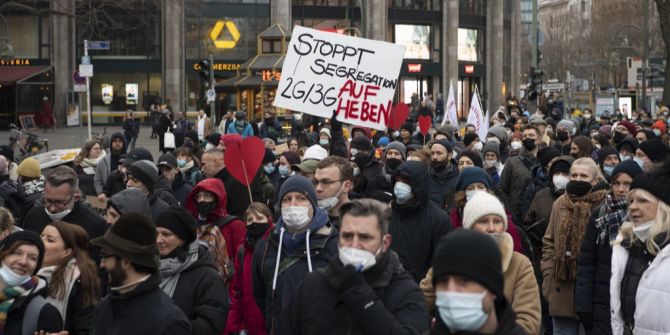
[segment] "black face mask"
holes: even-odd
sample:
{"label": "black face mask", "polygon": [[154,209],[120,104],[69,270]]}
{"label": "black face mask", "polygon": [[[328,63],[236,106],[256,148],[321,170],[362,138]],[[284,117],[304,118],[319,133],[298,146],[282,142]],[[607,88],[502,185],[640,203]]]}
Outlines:
{"label": "black face mask", "polygon": [[213,202],[197,202],[196,205],[198,211],[201,215],[205,215],[214,210],[217,206],[216,202],[212,201]]}
{"label": "black face mask", "polygon": [[358,167],[362,169],[370,160],[371,159],[371,155],[366,153],[357,153],[354,157],[354,161],[358,166]]}
{"label": "black face mask", "polygon": [[446,161],[431,161],[431,168],[435,170],[436,171],[441,171],[445,169],[447,165],[448,161],[449,160],[444,160]]}
{"label": "black face mask", "polygon": [[260,237],[267,231],[268,227],[268,223],[263,223],[255,222],[246,226],[248,236],[253,239],[256,239]]}
{"label": "black face mask", "polygon": [[582,181],[574,181],[570,180],[566,186],[566,191],[569,196],[574,197],[581,197],[587,194],[591,191],[592,187],[592,186],[590,182]]}
{"label": "black face mask", "polygon": [[536,141],[535,139],[527,138],[522,141],[523,146],[527,151],[531,151],[535,149],[537,146]]}
{"label": "black face mask", "polygon": [[394,158],[393,158],[386,159],[386,163],[385,161],[386,166],[390,171],[394,171],[396,169],[402,164],[402,160]]}
{"label": "black face mask", "polygon": [[625,139],[627,135],[624,134],[618,131],[615,131],[613,137],[614,142],[617,144],[618,144]]}
{"label": "black face mask", "polygon": [[565,141],[565,140],[569,139],[569,135],[568,132],[564,131],[558,131],[556,134],[556,136],[557,140],[561,141]]}

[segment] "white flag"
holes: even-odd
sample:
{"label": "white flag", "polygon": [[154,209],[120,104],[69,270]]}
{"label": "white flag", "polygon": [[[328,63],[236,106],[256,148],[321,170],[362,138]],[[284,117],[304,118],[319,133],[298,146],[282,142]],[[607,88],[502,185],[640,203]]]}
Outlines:
{"label": "white flag", "polygon": [[446,123],[447,119],[450,123],[458,128],[459,124],[458,121],[456,104],[454,92],[453,88],[453,84],[450,80],[450,85],[447,102],[446,109],[447,117],[444,118],[442,122],[442,126]]}
{"label": "white flag", "polygon": [[478,92],[477,86],[475,86],[475,91],[473,94],[470,107],[468,116],[467,123],[475,126],[477,133],[482,140],[485,138],[488,131],[488,127],[486,123],[485,116],[483,112],[479,97]]}

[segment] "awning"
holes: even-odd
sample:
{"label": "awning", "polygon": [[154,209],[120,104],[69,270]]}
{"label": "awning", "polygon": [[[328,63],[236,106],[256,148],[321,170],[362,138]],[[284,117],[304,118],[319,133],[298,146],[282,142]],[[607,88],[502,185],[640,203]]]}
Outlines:
{"label": "awning", "polygon": [[281,71],[283,64],[284,56],[286,55],[280,54],[260,54],[241,65],[240,71],[243,72],[248,70],[255,71],[270,70]]}
{"label": "awning", "polygon": [[227,91],[232,90],[236,88],[258,88],[262,86],[265,87],[277,87],[279,82],[280,81],[274,80],[269,80],[263,81],[261,76],[255,75],[248,75],[246,76],[238,76],[231,78],[219,83],[215,84],[215,88],[217,92]]}
{"label": "awning", "polygon": [[0,69],[0,85],[14,85],[18,81],[31,77],[35,75],[43,73],[49,70],[51,67],[37,66],[28,66],[22,67],[6,66],[2,66]]}

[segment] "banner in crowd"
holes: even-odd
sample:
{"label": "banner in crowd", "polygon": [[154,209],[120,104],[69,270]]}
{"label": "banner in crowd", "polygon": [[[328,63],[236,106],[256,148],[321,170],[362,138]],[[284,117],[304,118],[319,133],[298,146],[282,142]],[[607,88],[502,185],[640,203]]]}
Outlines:
{"label": "banner in crowd", "polygon": [[472,98],[468,116],[467,123],[475,126],[478,135],[482,141],[484,140],[488,131],[488,125],[481,105],[477,86],[475,86],[475,91]]}
{"label": "banner in crowd", "polygon": [[450,80],[450,85],[448,94],[447,103],[446,109],[448,117],[444,118],[442,125],[444,125],[448,120],[453,126],[454,124],[457,128],[459,124],[458,121],[456,105],[455,97],[453,88],[453,84]]}
{"label": "banner in crowd", "polygon": [[283,63],[282,74],[274,101],[274,106],[301,112],[326,118],[332,117],[333,111],[337,111],[338,120],[350,124],[384,130],[392,110],[393,98],[399,83],[399,74],[406,47],[386,42],[359,38],[311,29],[300,26],[294,26],[292,37]]}

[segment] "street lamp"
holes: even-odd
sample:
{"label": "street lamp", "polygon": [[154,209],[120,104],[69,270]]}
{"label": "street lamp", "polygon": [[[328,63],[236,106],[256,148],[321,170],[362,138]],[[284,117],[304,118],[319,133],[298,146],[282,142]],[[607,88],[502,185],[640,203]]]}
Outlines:
{"label": "street lamp", "polygon": [[9,61],[13,59],[15,54],[13,48],[9,42],[10,40],[8,33],[8,24],[4,16],[0,14],[0,17],[4,23],[5,31],[5,37],[0,39],[5,41],[5,45],[0,51],[0,58],[5,62]]}

